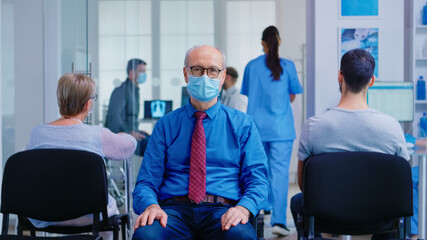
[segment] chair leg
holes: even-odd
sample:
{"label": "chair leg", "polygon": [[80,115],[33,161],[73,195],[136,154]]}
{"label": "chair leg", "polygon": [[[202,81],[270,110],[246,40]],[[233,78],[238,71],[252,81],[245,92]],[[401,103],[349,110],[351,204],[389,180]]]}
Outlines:
{"label": "chair leg", "polygon": [[113,233],[113,240],[119,240],[119,229],[118,228],[114,228]]}
{"label": "chair leg", "polygon": [[264,215],[262,214],[260,214],[257,219],[257,229],[256,227],[257,239],[260,240],[264,240]]}
{"label": "chair leg", "polygon": [[299,240],[303,240],[303,216],[299,214],[297,216],[296,230],[297,228],[297,239]]}
{"label": "chair leg", "polygon": [[23,231],[22,227],[20,223],[18,223],[17,230],[17,235],[22,236],[23,235]]}
{"label": "chair leg", "polygon": [[406,226],[405,225],[404,218],[399,218],[398,223],[398,235],[399,239],[406,239],[404,235],[405,235]]}
{"label": "chair leg", "polygon": [[127,224],[122,222],[121,224],[122,240],[127,240],[127,233],[128,231],[126,226]]}
{"label": "chair leg", "polygon": [[9,226],[9,214],[5,214],[7,213],[3,214],[2,232],[2,235],[7,235]]}
{"label": "chair leg", "polygon": [[411,217],[405,217],[404,223],[405,229],[404,239],[408,239],[410,240],[411,238]]}
{"label": "chair leg", "polygon": [[308,239],[313,239],[314,237],[314,218],[315,217],[311,216],[309,218],[309,230]]}

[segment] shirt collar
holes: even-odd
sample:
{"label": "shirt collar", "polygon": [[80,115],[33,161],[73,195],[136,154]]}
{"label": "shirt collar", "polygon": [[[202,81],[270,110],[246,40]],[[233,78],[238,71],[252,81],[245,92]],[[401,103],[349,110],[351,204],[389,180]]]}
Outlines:
{"label": "shirt collar", "polygon": [[136,86],[128,77],[125,82],[125,84],[126,84],[132,88],[139,90],[139,86]]}
{"label": "shirt collar", "polygon": [[[221,103],[219,97],[217,103],[205,111],[205,112],[210,119],[213,119],[220,109],[221,107]],[[188,118],[190,119],[193,117],[194,113],[198,111],[192,105],[190,101],[189,101],[186,106],[186,110]]]}

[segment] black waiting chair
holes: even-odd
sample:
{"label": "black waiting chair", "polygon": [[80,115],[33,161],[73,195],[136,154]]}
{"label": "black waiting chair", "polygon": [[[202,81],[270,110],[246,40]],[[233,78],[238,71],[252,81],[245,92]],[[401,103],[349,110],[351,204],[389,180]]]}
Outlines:
{"label": "black waiting chair", "polygon": [[[35,149],[16,153],[10,157],[6,163],[4,170],[1,197],[1,212],[3,216],[2,234],[0,240],[7,239],[23,239],[23,230],[30,230],[31,236],[26,237],[33,240],[37,231],[65,234],[81,234],[77,236],[65,236],[66,239],[102,239],[99,235],[99,231],[113,231],[114,240],[118,240],[118,233],[122,228],[122,239],[126,239],[126,226],[128,222],[128,215],[124,214],[108,217],[107,212],[108,196],[107,177],[103,158],[97,154],[85,151],[58,149]],[[45,221],[64,221],[93,213],[93,224],[81,227],[65,226],[51,226],[44,228],[37,228],[30,223],[29,218]],[[9,214],[14,214],[18,216],[17,236],[8,235]],[[99,219],[102,214],[102,221]],[[82,233],[91,233],[92,235]]]}
{"label": "black waiting chair", "polygon": [[301,239],[303,230],[307,231],[309,239],[314,239],[314,231],[344,235],[356,235],[377,234],[388,231],[397,233],[399,239],[410,239],[410,218],[413,214],[412,184],[411,169],[409,163],[404,159],[398,156],[369,152],[337,152],[335,153],[327,153],[313,156],[305,160],[303,183],[303,207],[305,212],[304,216],[299,216],[298,238]]}
{"label": "black waiting chair", "polygon": [[263,214],[259,214],[259,215],[252,219],[250,223],[251,223],[255,230],[257,235],[257,240],[264,240],[264,216]]}

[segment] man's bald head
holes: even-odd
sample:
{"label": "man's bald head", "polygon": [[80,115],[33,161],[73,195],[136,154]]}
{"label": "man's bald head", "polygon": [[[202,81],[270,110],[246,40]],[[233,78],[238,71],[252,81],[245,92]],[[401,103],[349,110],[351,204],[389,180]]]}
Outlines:
{"label": "man's bald head", "polygon": [[211,55],[213,57],[220,57],[222,63],[221,64],[219,67],[222,69],[225,69],[226,67],[226,61],[224,53],[219,49],[218,48],[207,45],[204,45],[200,46],[195,46],[189,49],[186,54],[184,64],[185,67],[191,67],[190,62],[190,55],[191,57],[192,53],[199,54],[202,52],[203,53]]}

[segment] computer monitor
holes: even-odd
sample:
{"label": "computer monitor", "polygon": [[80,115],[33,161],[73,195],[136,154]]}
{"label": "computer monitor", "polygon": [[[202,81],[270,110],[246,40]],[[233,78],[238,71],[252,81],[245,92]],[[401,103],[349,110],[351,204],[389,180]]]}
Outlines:
{"label": "computer monitor", "polygon": [[162,117],[166,114],[172,111],[172,100],[147,100],[149,101],[144,101],[144,118],[147,119],[153,119],[151,118],[157,119]]}
{"label": "computer monitor", "polygon": [[384,82],[376,81],[373,86],[368,89],[367,97],[368,101],[368,106],[373,109],[377,110],[391,116],[395,118],[400,122],[408,122],[414,120],[414,99],[413,82]]}

